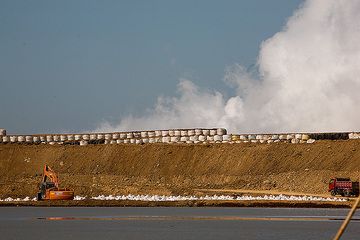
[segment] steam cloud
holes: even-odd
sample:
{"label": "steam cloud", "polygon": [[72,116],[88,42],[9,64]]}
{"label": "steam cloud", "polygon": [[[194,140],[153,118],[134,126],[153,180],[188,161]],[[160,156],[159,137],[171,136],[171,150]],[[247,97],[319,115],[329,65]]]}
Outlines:
{"label": "steam cloud", "polygon": [[242,66],[235,64],[225,70],[224,82],[236,89],[236,96],[226,98],[220,92],[200,89],[189,80],[181,79],[178,85],[179,97],[159,97],[154,107],[141,117],[128,116],[115,125],[104,123],[99,127],[98,131],[107,131],[141,129],[185,128],[204,127],[225,127],[231,132],[292,132],[352,131],[360,129],[360,110],[357,108],[360,102],[360,1],[354,0],[309,0],[304,2],[288,21],[283,30],[262,43],[258,59],[259,79],[254,79]]}

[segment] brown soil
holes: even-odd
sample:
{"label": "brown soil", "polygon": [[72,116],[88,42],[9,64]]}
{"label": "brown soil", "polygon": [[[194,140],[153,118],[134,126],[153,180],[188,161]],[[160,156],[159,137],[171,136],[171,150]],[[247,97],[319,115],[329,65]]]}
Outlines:
{"label": "brown soil", "polygon": [[195,145],[155,144],[133,145],[128,144],[112,145],[65,146],[10,144],[0,144],[0,198],[15,197],[35,196],[41,177],[43,165],[48,164],[58,173],[62,186],[74,189],[76,195],[87,196],[129,194],[179,194],[183,195],[192,194],[213,194],[224,193],[242,195],[250,190],[263,191],[267,193],[284,193],[289,192],[319,194],[328,196],[327,185],[330,177],[335,176],[350,177],[357,180],[360,173],[360,141],[354,140],[343,140],[341,141],[318,141],[313,144],[290,144],[286,143],[270,144],[211,144]]}

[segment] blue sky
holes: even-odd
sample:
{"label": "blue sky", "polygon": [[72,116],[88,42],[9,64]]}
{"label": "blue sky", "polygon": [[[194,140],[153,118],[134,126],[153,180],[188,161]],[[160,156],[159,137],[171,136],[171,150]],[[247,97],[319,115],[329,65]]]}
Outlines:
{"label": "blue sky", "polygon": [[71,0],[57,1],[35,1],[0,0],[0,128],[5,128],[12,133],[73,132],[94,129],[103,121],[115,122],[129,114],[141,115],[144,110],[152,106],[159,95],[176,96],[176,86],[180,78],[188,78],[201,87],[218,90],[226,94],[233,94],[222,81],[226,67],[238,63],[248,67],[255,65],[260,43],[279,31],[302,1],[298,0],[246,1],[236,0],[160,1],[109,1]]}

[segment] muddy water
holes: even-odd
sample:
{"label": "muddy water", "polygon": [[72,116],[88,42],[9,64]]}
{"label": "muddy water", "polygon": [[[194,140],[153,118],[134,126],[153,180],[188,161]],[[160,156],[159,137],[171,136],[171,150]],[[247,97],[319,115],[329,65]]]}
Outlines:
{"label": "muddy water", "polygon": [[[331,239],[341,224],[348,210],[338,209],[310,209],[244,208],[163,208],[159,207],[153,208],[82,208],[20,207],[2,207],[0,211],[0,239],[85,239],[89,240],[98,239],[227,239]],[[349,226],[342,239],[357,239],[360,234],[360,213],[356,213],[354,220]]]}

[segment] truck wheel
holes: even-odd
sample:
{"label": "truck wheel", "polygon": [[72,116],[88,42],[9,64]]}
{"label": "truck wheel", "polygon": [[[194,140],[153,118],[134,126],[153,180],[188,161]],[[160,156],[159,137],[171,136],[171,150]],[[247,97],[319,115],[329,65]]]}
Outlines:
{"label": "truck wheel", "polygon": [[347,197],[351,196],[350,195],[350,191],[349,190],[345,190],[344,192],[344,196]]}
{"label": "truck wheel", "polygon": [[332,196],[336,196],[336,192],[334,190],[330,190],[332,191],[330,192]]}

